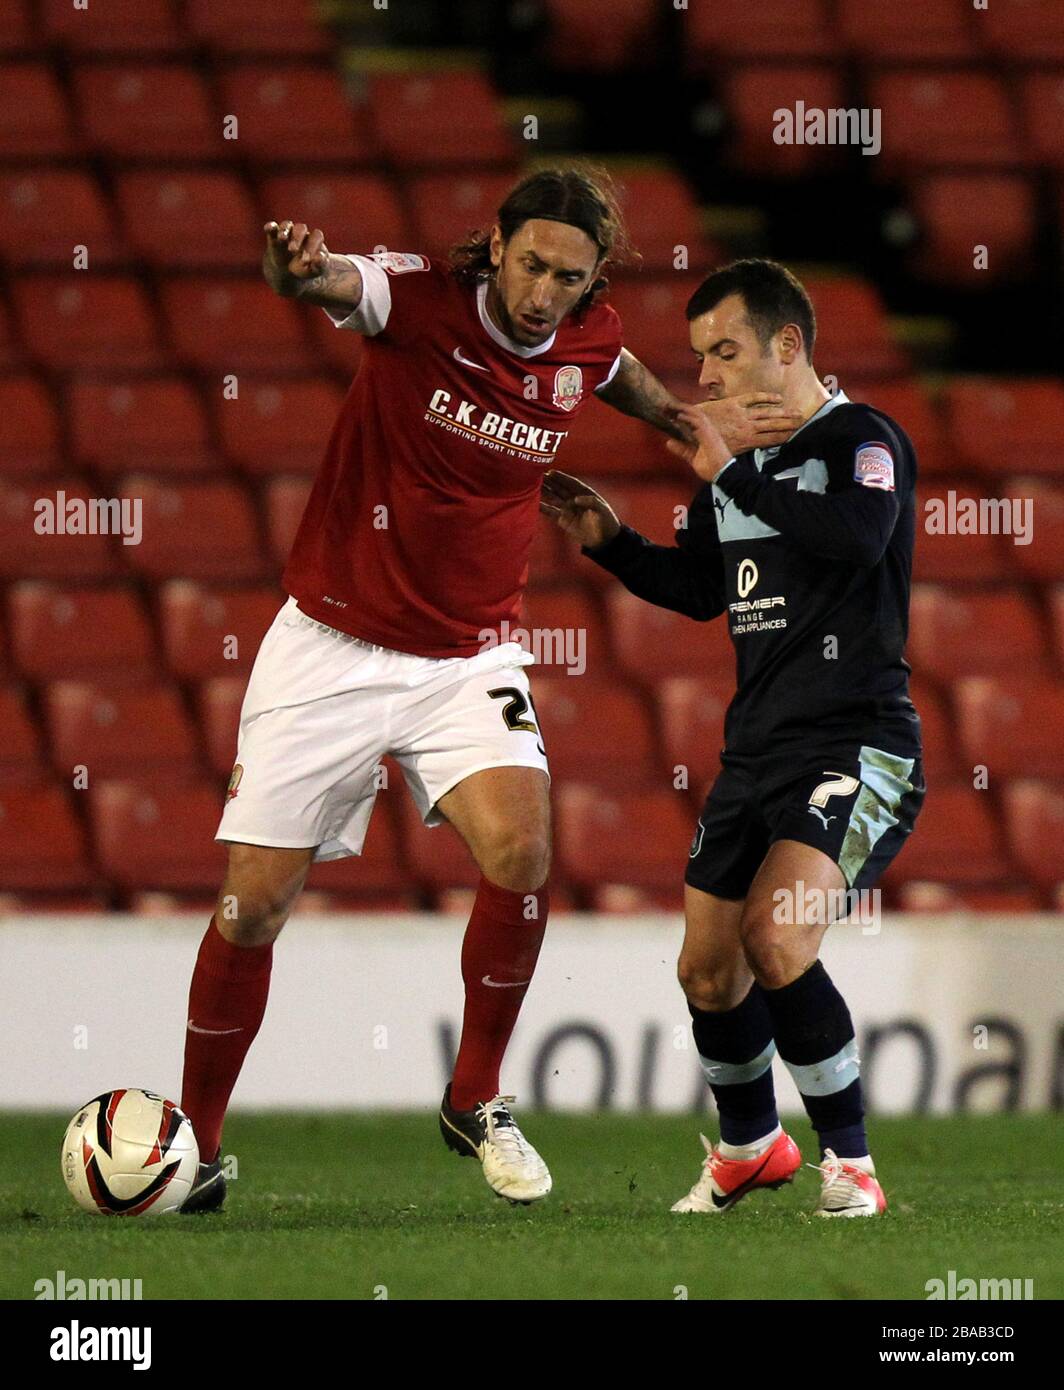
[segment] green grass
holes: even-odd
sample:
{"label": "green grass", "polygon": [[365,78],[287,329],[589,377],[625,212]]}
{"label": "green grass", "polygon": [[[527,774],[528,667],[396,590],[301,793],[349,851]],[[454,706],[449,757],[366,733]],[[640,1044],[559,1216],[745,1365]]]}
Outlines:
{"label": "green grass", "polygon": [[[239,1174],[223,1212],[211,1216],[124,1220],[87,1215],[76,1208],[62,1185],[57,1157],[66,1117],[0,1114],[0,1298],[26,1299],[39,1278],[141,1278],[144,1298],[372,1298],[383,1284],[390,1299],[459,1298],[673,1299],[680,1284],[692,1299],[925,1299],[925,1281],[937,1277],[1033,1278],[1036,1299],[1064,1298],[1064,1196],[1060,1166],[1064,1116],[874,1119],[872,1131],[877,1166],[891,1205],[884,1218],[843,1221],[811,1220],[819,1178],[806,1168],[787,1190],[756,1193],[724,1217],[673,1216],[667,1208],[694,1181],[701,1153],[692,1117],[536,1115],[521,1111],[521,1124],[553,1168],[554,1191],[544,1203],[515,1208],[491,1195],[474,1161],[461,1161],[443,1147],[433,1115],[233,1115],[222,1150],[239,1158]],[[808,1158],[816,1155],[803,1118],[788,1126]]]}

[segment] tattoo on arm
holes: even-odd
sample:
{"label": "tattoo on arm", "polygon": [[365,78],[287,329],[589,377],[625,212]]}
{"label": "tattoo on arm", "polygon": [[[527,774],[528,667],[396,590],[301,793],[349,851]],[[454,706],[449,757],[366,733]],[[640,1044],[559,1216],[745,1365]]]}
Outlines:
{"label": "tattoo on arm", "polygon": [[327,308],[354,310],[361,301],[363,287],[361,274],[356,266],[345,256],[328,253],[322,271],[313,277],[303,278],[292,275],[285,269],[277,269],[268,256],[264,257],[263,272],[268,284],[280,295]]}
{"label": "tattoo on arm", "polygon": [[620,365],[612,381],[597,393],[599,398],[623,413],[640,418],[673,437],[689,443],[690,437],[686,427],[676,416],[676,411],[685,404],[670,393],[658,378],[627,349],[622,348]]}

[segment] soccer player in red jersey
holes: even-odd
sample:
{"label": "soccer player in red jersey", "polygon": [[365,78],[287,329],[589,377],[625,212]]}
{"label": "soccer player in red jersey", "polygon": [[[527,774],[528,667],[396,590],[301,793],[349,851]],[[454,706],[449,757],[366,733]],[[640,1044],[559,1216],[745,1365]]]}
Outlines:
{"label": "soccer player in red jersey", "polygon": [[444,262],[413,253],[333,254],[317,230],[293,221],[267,223],[264,274],[271,289],[324,309],[338,327],[364,334],[364,357],[327,446],[283,579],[290,597],[262,641],[242,707],[237,757],[217,837],[229,844],[228,867],[216,912],[200,947],[190,990],[182,1105],[194,1123],[203,1162],[186,1210],[210,1210],[225,1198],[219,1146],[225,1108],[266,1007],[273,943],[291,911],[311,863],[360,853],[374,801],[379,758],[394,757],[427,824],[452,823],[482,872],[461,955],[465,1005],[458,1059],[439,1114],[443,1137],[453,1150],[480,1159],[488,1185],[511,1200],[534,1201],[550,1191],[551,1175],[500,1097],[499,1067],[537,961],[547,916],[550,839],[547,763],[523,667],[533,659],[501,635],[517,618],[539,511],[540,484],[590,394],[683,439],[676,399],[624,348],[618,314],[601,300],[604,269],[623,243],[623,227],[607,182],[580,170],[546,170],[524,179],[506,196],[490,235],[474,237]]}

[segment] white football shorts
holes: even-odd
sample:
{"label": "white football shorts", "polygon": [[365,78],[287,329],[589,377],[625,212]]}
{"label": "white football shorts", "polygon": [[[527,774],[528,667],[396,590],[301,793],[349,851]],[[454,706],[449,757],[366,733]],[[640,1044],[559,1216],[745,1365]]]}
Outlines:
{"label": "white football shorts", "polygon": [[444,821],[435,804],[463,779],[480,770],[506,765],[548,769],[524,668],[536,659],[515,642],[500,643],[471,657],[433,659],[381,648],[311,620],[290,597],[275,619],[259,647],[241,710],[236,761],[216,839],[277,847],[316,848],[315,862],[361,853],[375,799],[379,758],[389,753],[399,765],[420,813],[430,827]]}

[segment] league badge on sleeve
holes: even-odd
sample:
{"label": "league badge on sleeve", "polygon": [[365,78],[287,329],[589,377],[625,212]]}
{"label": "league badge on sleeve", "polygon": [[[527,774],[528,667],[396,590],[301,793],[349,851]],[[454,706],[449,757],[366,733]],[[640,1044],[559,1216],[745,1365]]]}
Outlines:
{"label": "league badge on sleeve", "polygon": [[883,442],[868,442],[858,447],[855,454],[854,475],[855,481],[864,486],[890,491],[895,490],[894,461],[889,448]]}
{"label": "league badge on sleeve", "polygon": [[397,275],[417,271],[427,271],[429,267],[428,259],[421,254],[389,251],[373,253],[373,260],[390,275]]}

